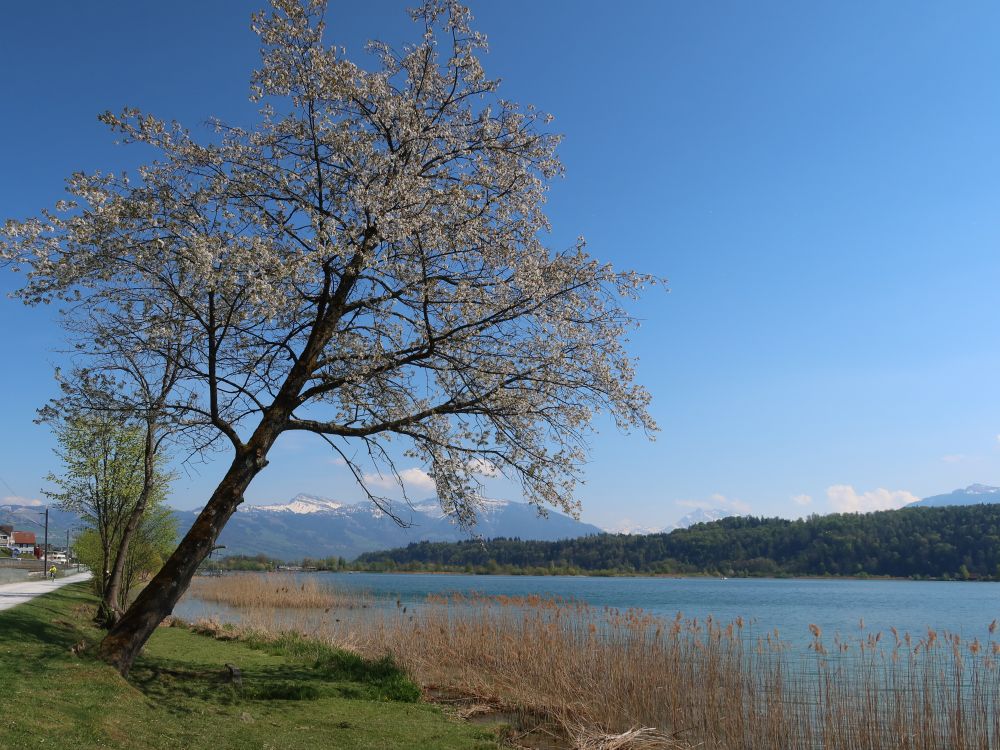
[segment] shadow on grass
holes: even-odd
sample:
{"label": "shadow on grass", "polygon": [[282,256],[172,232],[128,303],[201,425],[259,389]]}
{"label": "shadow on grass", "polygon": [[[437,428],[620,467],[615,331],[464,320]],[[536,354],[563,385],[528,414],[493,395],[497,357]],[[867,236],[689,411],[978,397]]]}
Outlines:
{"label": "shadow on grass", "polygon": [[[388,656],[374,661],[357,655],[293,636],[273,641],[241,640],[241,645],[284,658],[281,664],[255,665],[243,667],[237,684],[229,669],[220,665],[194,664],[183,659],[142,657],[130,673],[130,681],[157,705],[179,714],[189,713],[199,704],[231,705],[253,701],[307,701],[330,697],[375,701],[415,702],[420,700],[421,691]],[[206,635],[192,635],[199,638],[210,638]],[[225,643],[219,643],[219,649],[225,649]]]}
{"label": "shadow on grass", "polygon": [[315,670],[327,680],[343,681],[359,686],[366,697],[377,700],[389,700],[405,702],[415,702],[421,699],[421,691],[388,654],[379,660],[370,660],[353,653],[344,651],[335,651],[328,656],[316,661]]}
{"label": "shadow on grass", "polygon": [[51,648],[67,651],[84,637],[92,635],[79,627],[67,614],[73,606],[86,605],[89,601],[85,592],[71,585],[11,609],[0,612],[0,641],[15,641],[21,646],[34,643],[41,649]]}
{"label": "shadow on grass", "polygon": [[354,697],[405,702],[415,702],[421,699],[421,691],[389,655],[376,659],[368,659],[358,654],[337,648],[292,632],[270,637],[256,637],[252,635],[241,639],[241,643],[251,648],[306,664],[310,664],[323,681],[342,683],[342,692]]}
{"label": "shadow on grass", "polygon": [[[199,704],[229,705],[252,701],[306,701],[332,697],[376,701],[416,702],[422,697],[419,689],[389,657],[372,660],[293,634],[270,638],[235,638],[227,632],[226,639],[213,639],[213,635],[188,631],[167,653],[141,655],[130,674],[130,682],[153,702],[172,712],[183,714],[198,710]],[[71,649],[83,640],[93,644],[103,635],[91,622],[94,604],[86,584],[72,584],[0,614],[0,644],[16,645],[17,660],[0,658],[0,664],[7,674],[34,674],[47,662],[71,658]],[[262,665],[247,657],[247,649],[275,657]],[[230,659],[242,663],[238,683],[224,663]],[[90,650],[83,658],[95,658]],[[186,638],[202,640],[197,645]]]}
{"label": "shadow on grass", "polygon": [[300,666],[260,668],[242,671],[242,685],[234,684],[227,669],[195,669],[183,662],[171,660],[144,660],[136,664],[130,674],[130,681],[159,706],[176,713],[188,713],[198,704],[209,703],[228,705],[255,700],[307,700],[319,698],[324,692],[322,683],[312,671]]}

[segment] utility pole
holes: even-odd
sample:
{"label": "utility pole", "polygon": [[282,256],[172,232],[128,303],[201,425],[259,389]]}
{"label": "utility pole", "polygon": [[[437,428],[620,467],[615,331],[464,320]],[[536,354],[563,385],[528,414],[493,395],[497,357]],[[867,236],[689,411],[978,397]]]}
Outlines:
{"label": "utility pole", "polygon": [[45,521],[44,542],[44,546],[43,550],[44,554],[43,573],[43,578],[48,577],[48,566],[47,562],[48,550],[48,523],[49,509],[47,506],[44,511]]}

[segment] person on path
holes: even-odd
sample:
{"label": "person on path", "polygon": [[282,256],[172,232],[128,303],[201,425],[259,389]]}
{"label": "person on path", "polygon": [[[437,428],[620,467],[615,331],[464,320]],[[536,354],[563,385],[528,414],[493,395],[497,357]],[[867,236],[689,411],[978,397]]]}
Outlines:
{"label": "person on path", "polygon": [[49,572],[49,577],[54,580],[56,578],[57,568],[54,564],[49,569],[48,574]]}

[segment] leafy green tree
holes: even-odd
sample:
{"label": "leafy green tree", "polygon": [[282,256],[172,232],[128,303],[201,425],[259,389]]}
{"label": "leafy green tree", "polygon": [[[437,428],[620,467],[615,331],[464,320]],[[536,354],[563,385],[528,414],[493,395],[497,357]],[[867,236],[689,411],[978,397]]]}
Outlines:
{"label": "leafy green tree", "polygon": [[74,555],[77,561],[92,570],[94,575],[91,580],[95,593],[99,596],[103,596],[104,586],[104,578],[100,574],[101,568],[105,565],[106,557],[99,533],[93,528],[86,528],[78,533],[73,545]]}
{"label": "leafy green tree", "polygon": [[97,590],[101,598],[96,620],[105,625],[113,624],[122,611],[126,593],[132,585],[123,583],[132,542],[140,536],[139,530],[164,498],[170,477],[154,463],[151,477],[147,469],[148,459],[146,435],[142,428],[107,415],[77,414],[56,423],[57,455],[63,463],[63,472],[49,474],[47,479],[54,487],[45,493],[63,509],[79,514],[93,533],[94,539],[84,541],[89,544],[96,540],[98,554],[91,556],[87,563],[94,572]]}
{"label": "leafy green tree", "polygon": [[160,503],[146,509],[128,548],[119,597],[119,605],[123,610],[128,605],[131,591],[137,582],[148,580],[149,576],[157,573],[176,546],[178,528],[176,519],[168,507]]}
{"label": "leafy green tree", "polygon": [[[122,609],[127,606],[131,591],[136,583],[157,572],[174,548],[177,534],[176,520],[168,508],[161,506],[154,506],[145,513],[126,552],[123,579],[117,595],[116,607]],[[102,577],[96,574],[106,559],[104,544],[98,531],[94,528],[87,528],[80,533],[73,545],[78,560],[96,572],[93,580],[96,593],[103,596],[104,588]]]}
{"label": "leafy green tree", "polygon": [[594,573],[718,573],[764,576],[813,575],[851,575],[934,578],[1000,579],[1000,537],[1000,504],[937,508],[908,508],[864,514],[836,514],[796,521],[774,518],[729,518],[664,534],[630,536],[606,534],[552,542],[495,539],[487,542],[415,543],[404,548],[364,554],[352,563],[355,568],[376,570],[389,568],[416,569],[417,565],[439,570],[494,572],[504,569],[533,570],[562,575],[576,569]]}

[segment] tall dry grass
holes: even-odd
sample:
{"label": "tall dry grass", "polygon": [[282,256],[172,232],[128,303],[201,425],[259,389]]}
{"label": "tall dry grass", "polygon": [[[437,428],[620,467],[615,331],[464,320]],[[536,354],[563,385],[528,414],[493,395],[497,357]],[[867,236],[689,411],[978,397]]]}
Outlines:
{"label": "tall dry grass", "polygon": [[[751,749],[826,748],[833,750],[958,750],[1000,748],[1000,643],[994,640],[996,623],[984,630],[984,639],[966,642],[956,635],[931,631],[917,638],[908,634],[867,634],[851,640],[826,639],[814,625],[809,650],[794,650],[774,632],[754,634],[743,620],[722,624],[710,618],[663,620],[637,609],[621,611],[538,597],[435,596],[416,608],[394,605],[363,608],[371,599],[353,599],[349,591],[334,594],[339,604],[326,611],[307,605],[291,610],[284,597],[273,595],[273,576],[227,576],[211,583],[218,596],[229,586],[242,593],[215,601],[253,601],[241,618],[244,627],[273,632],[291,630],[373,656],[391,653],[425,688],[540,717],[554,723],[572,747]],[[315,596],[308,588],[287,587],[302,594],[300,602]]]}
{"label": "tall dry grass", "polygon": [[224,576],[198,577],[193,579],[189,591],[191,595],[201,600],[249,610],[292,609],[315,609],[368,607],[372,599],[361,592],[347,592],[323,585],[315,578],[300,578],[290,574],[271,574],[264,576],[254,573],[235,573]]}

